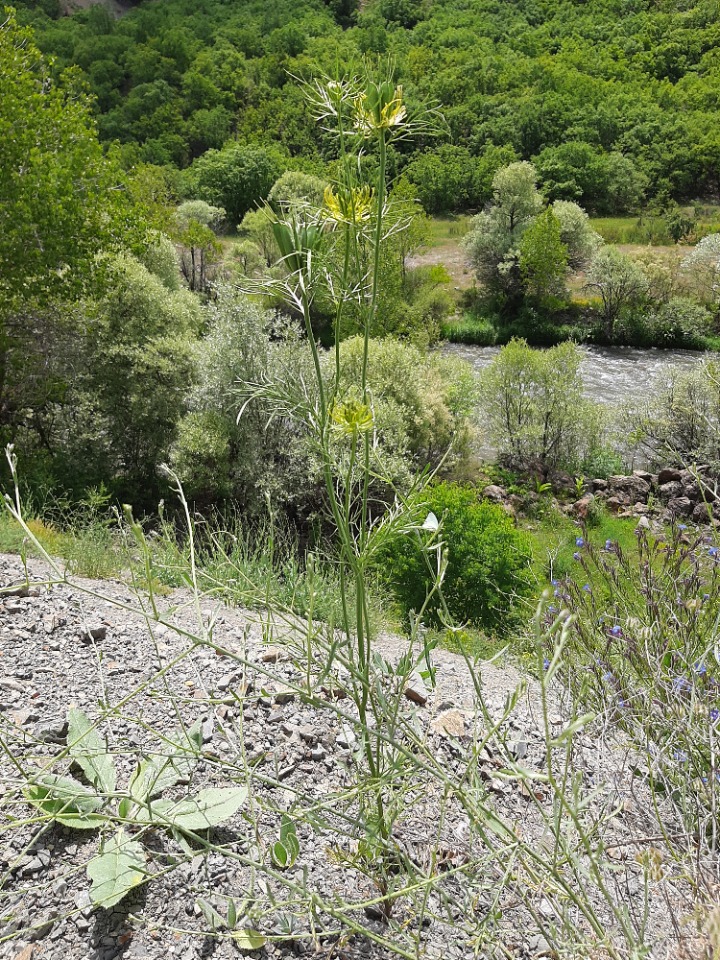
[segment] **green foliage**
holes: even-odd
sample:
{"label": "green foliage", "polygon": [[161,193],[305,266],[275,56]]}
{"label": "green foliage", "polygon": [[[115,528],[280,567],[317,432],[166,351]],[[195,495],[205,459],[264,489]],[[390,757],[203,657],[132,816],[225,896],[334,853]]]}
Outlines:
{"label": "green foliage", "polygon": [[605,335],[609,338],[613,337],[616,320],[624,309],[635,306],[643,299],[648,289],[648,282],[642,267],[628,255],[611,246],[604,246],[598,250],[591,263],[587,273],[586,284],[587,289],[599,295],[601,303],[601,314],[603,321]]}
{"label": "green foliage", "polygon": [[696,463],[708,464],[715,471],[720,465],[720,369],[716,360],[712,357],[693,370],[683,373],[668,372],[664,383],[658,385],[646,402],[641,407],[626,410],[624,416],[625,428],[648,462],[662,465],[671,464],[681,467]]}
{"label": "green foliage", "polygon": [[[421,501],[441,522],[442,538],[447,550],[447,566],[442,584],[442,599],[451,618],[493,631],[505,631],[513,621],[515,600],[527,591],[526,573],[531,557],[529,543],[525,536],[516,530],[510,517],[497,505],[479,501],[474,490],[448,484],[440,484],[427,490]],[[380,571],[394,592],[405,616],[422,609],[438,562],[434,547],[427,547],[419,533],[397,537],[382,555]],[[433,597],[426,611],[427,623],[438,624],[442,621],[443,606],[439,597]]]}
{"label": "green foliage", "polygon": [[[123,187],[124,178],[114,161],[105,155],[98,141],[92,115],[92,104],[82,88],[77,72],[69,72],[59,83],[48,79],[48,68],[27,29],[19,27],[11,14],[0,25],[0,101],[3,105],[0,121],[0,297],[0,339],[5,337],[3,322],[10,312],[36,299],[44,303],[57,294],[80,293],[97,273],[96,255],[107,247],[138,242],[141,236],[130,218],[131,207]],[[0,354],[0,396],[3,386],[4,359]]]}
{"label": "green foliage", "polygon": [[151,876],[146,869],[146,854],[139,840],[127,834],[125,827],[140,828],[148,824],[175,832],[193,834],[219,825],[233,816],[247,800],[247,790],[243,787],[207,788],[178,800],[159,800],[149,803],[151,798],[187,779],[198,761],[202,747],[201,723],[168,737],[163,753],[141,761],[131,775],[127,790],[117,792],[115,763],[94,723],[80,710],[73,708],[68,715],[67,752],[95,788],[90,790],[71,777],[29,772],[25,798],[45,818],[75,829],[96,829],[112,825],[119,819],[125,823],[112,836],[102,838],[98,852],[87,864],[91,902],[106,909],[113,907],[133,889]]}
{"label": "green foliage", "polygon": [[547,350],[532,349],[524,340],[513,340],[503,348],[481,375],[481,405],[487,437],[503,462],[516,468],[531,468],[545,471],[553,466],[571,470],[580,469],[585,461],[592,460],[604,446],[604,430],[600,409],[584,398],[580,369],[581,353],[575,344],[565,343]]}
{"label": "green foliage", "polygon": [[561,238],[561,223],[549,206],[523,234],[519,247],[519,268],[527,294],[541,304],[546,303],[549,299],[562,297],[565,291],[564,282],[568,267],[568,248]]}
{"label": "green foliage", "polygon": [[281,152],[275,148],[246,145],[231,141],[220,150],[209,150],[193,164],[188,173],[189,188],[198,198],[225,210],[231,224],[238,224],[247,212],[267,198],[273,185],[278,178],[286,161]]}

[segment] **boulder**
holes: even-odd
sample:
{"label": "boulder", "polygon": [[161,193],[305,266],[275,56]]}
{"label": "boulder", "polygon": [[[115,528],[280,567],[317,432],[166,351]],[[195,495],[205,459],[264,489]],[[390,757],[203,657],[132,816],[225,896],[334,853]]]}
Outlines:
{"label": "boulder", "polygon": [[558,471],[554,470],[549,472],[547,479],[551,486],[552,491],[556,494],[569,493],[575,493],[577,488],[575,480],[570,474],[563,471]]}
{"label": "boulder", "polygon": [[683,489],[681,481],[678,479],[659,484],[659,493],[661,500],[666,501],[682,496]]}
{"label": "boulder", "polygon": [[600,478],[595,478],[597,479],[592,480],[590,486],[594,492],[602,492],[608,490],[608,480]]}
{"label": "boulder", "polygon": [[660,470],[658,476],[658,485],[661,487],[666,484],[673,482],[680,482],[682,478],[681,475],[681,471],[673,468],[665,468]]}
{"label": "boulder", "polygon": [[694,505],[692,501],[686,497],[674,497],[668,501],[667,507],[672,517],[689,517],[693,511]]}
{"label": "boulder", "polygon": [[592,508],[592,505],[595,499],[594,494],[587,494],[572,504],[569,511],[580,520],[586,520]]}
{"label": "boulder", "polygon": [[611,496],[606,501],[606,506],[609,511],[613,513],[618,513],[623,510],[624,510],[627,504],[624,500],[616,496]]}
{"label": "boulder", "polygon": [[491,500],[495,502],[503,502],[507,497],[507,491],[502,487],[498,485],[490,484],[483,489],[482,494],[483,498]]}
{"label": "boulder", "polygon": [[648,471],[638,470],[633,470],[633,476],[639,478],[652,487],[656,480],[656,477]]}
{"label": "boulder", "polygon": [[630,497],[633,502],[642,501],[646,501],[651,489],[650,483],[639,476],[634,476],[616,475],[608,478],[608,488],[615,494],[623,494]]}
{"label": "boulder", "polygon": [[705,503],[702,502],[695,505],[692,514],[693,521],[697,523],[708,523],[712,515],[712,509]]}

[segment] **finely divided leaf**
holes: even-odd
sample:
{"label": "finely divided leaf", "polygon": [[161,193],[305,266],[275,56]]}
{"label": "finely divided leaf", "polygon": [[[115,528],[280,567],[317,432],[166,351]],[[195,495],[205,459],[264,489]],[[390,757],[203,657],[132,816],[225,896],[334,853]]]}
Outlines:
{"label": "finely divided leaf", "polygon": [[107,909],[115,905],[132,889],[143,882],[146,874],[145,867],[145,859],[142,847],[139,842],[132,840],[122,829],[109,840],[102,845],[98,854],[87,865],[87,875],[92,882],[89,893],[92,903]]}
{"label": "finely divided leaf", "polygon": [[116,772],[112,757],[108,754],[106,745],[89,719],[82,710],[72,708],[68,713],[68,730],[67,741],[70,755],[97,790],[110,794],[115,792],[116,785]]}
{"label": "finely divided leaf", "polygon": [[66,826],[78,829],[95,829],[105,821],[104,815],[98,812],[102,805],[102,800],[74,779],[53,774],[43,774],[24,789],[25,798],[39,811],[54,820]]}
{"label": "finely divided leaf", "polygon": [[208,788],[199,792],[196,797],[183,799],[179,801],[161,800],[152,804],[147,815],[149,819],[158,822],[164,822],[178,829],[196,831],[216,826],[233,816],[245,802],[247,795],[247,788]]}

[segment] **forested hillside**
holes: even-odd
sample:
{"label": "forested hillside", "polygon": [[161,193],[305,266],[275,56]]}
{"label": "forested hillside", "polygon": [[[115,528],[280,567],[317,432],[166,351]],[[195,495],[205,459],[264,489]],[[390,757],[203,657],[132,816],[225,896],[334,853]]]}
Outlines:
{"label": "forested hillside", "polygon": [[[200,0],[148,0],[116,20],[104,5],[61,17],[56,0],[19,0],[19,18],[33,24],[40,49],[54,57],[56,72],[77,64],[97,100],[100,140],[119,142],[126,167],[141,162],[182,169],[232,139],[267,146],[275,164],[327,175],[336,148],[303,107],[302,91],[293,78],[357,69],[363,57],[391,59],[411,113],[422,103],[438,102],[447,124],[437,137],[392,145],[389,160],[390,174],[406,173],[428,212],[476,207],[488,199],[494,170],[515,159],[534,160],[547,198],[575,200],[596,214],[634,209],[643,199],[714,197],[719,189],[720,153],[717,113],[720,84],[720,7],[716,0],[587,0],[517,0],[371,0],[358,10],[355,0]],[[182,195],[188,184],[176,179],[174,189]]]}

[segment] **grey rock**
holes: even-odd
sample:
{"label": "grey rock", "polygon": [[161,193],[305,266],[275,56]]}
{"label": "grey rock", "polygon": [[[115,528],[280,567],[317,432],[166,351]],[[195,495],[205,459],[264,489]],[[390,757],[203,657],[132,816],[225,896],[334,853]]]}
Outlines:
{"label": "grey rock", "polygon": [[490,484],[483,489],[482,494],[483,498],[491,500],[495,502],[501,502],[505,500],[507,496],[507,491],[502,487],[498,485]]}
{"label": "grey rock", "polygon": [[33,729],[34,736],[39,740],[43,742],[62,742],[66,737],[68,730],[68,724],[66,718],[53,718],[38,722]]}
{"label": "grey rock", "polygon": [[83,627],[79,633],[79,637],[82,642],[88,644],[94,641],[100,641],[105,639],[107,635],[107,626],[101,623],[97,623]]}
{"label": "grey rock", "polygon": [[692,513],[694,505],[690,499],[686,497],[675,497],[668,501],[667,507],[671,514],[674,516],[688,517]]}
{"label": "grey rock", "polygon": [[524,740],[520,739],[516,741],[512,741],[508,743],[508,749],[511,754],[517,761],[527,756],[528,748],[528,743]]}

